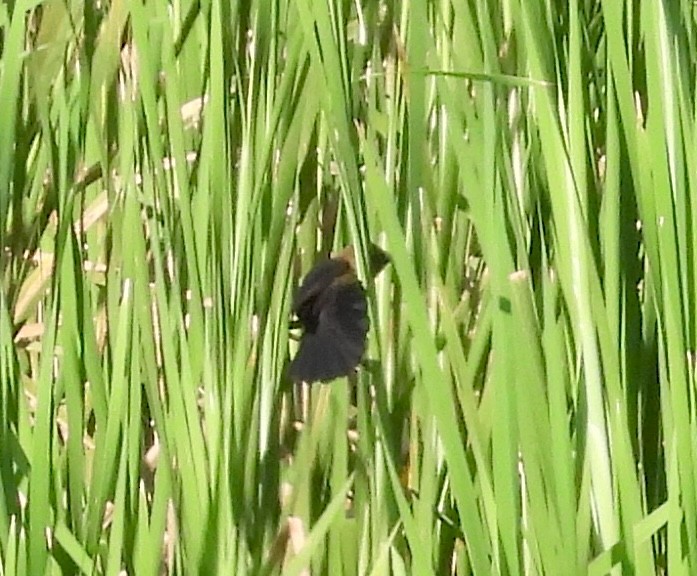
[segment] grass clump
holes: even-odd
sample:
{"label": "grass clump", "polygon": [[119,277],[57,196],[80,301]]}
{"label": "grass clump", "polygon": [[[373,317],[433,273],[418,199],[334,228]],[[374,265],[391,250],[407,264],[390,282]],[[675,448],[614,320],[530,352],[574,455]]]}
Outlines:
{"label": "grass clump", "polygon": [[[0,484],[0,555],[3,573],[436,574],[691,574],[697,565],[697,495],[695,491],[695,179],[695,19],[690,3],[628,2],[415,2],[60,2],[51,0],[0,5]],[[367,285],[371,327],[366,361],[359,373],[326,386],[294,387],[286,372],[298,344],[289,334],[291,302],[299,280],[321,255],[353,242],[359,277],[367,279],[370,241],[389,251],[392,265]]]}

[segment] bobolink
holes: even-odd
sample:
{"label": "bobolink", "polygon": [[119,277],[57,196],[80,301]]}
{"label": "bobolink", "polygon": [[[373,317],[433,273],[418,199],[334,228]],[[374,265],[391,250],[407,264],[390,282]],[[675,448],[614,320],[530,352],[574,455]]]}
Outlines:
{"label": "bobolink", "polygon": [[[369,323],[365,290],[356,274],[354,247],[349,246],[329,259],[319,262],[305,277],[294,299],[293,310],[304,330],[298,351],[290,366],[290,375],[293,380],[306,382],[327,381],[351,374],[359,364],[365,351]],[[369,250],[371,276],[376,276],[389,261],[388,255],[372,243]]]}

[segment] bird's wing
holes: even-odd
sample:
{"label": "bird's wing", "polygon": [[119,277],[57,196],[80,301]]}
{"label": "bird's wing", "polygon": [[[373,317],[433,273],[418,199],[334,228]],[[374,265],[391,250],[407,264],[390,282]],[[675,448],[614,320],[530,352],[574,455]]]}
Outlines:
{"label": "bird's wing", "polygon": [[316,332],[306,331],[303,335],[299,350],[290,366],[290,375],[293,380],[310,382],[331,380],[338,377],[350,374],[356,367],[363,356],[369,324],[367,313],[367,302],[364,289],[358,280],[350,283],[340,283],[329,286],[322,294],[316,305],[321,306]]}
{"label": "bird's wing", "polygon": [[321,262],[314,266],[304,279],[294,298],[293,305],[293,311],[302,320],[304,311],[311,309],[313,301],[330,286],[336,279],[348,271],[348,264],[340,260],[330,259]]}

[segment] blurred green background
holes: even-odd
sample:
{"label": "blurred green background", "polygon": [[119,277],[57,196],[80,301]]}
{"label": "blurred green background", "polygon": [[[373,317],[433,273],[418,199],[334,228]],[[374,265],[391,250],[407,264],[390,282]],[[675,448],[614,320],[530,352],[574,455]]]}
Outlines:
{"label": "blurred green background", "polygon": [[[666,0],[423,0],[419,1],[19,0],[0,3],[0,571],[1,575],[81,574],[289,574],[373,575],[388,574],[696,574],[697,570],[696,238],[697,234],[697,30],[695,2]],[[327,385],[293,386],[286,373],[298,341],[289,331],[290,305],[299,280],[321,255],[351,242],[360,247],[359,274],[365,279],[366,248],[371,240],[392,254],[392,264],[368,288],[371,322],[367,358],[358,374]]]}

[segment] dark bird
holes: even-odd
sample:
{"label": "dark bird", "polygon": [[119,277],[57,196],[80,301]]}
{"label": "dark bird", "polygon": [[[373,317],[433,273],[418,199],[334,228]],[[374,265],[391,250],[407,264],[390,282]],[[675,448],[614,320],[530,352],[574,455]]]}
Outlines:
{"label": "dark bird", "polygon": [[[356,257],[353,247],[349,246],[326,260],[319,262],[305,277],[294,299],[293,310],[304,330],[298,351],[290,366],[290,377],[297,382],[329,381],[342,376],[350,375],[358,365],[365,351],[367,334],[369,327],[365,289],[357,277],[355,263]],[[372,243],[369,248],[370,274],[374,277],[389,261],[388,255]]]}

